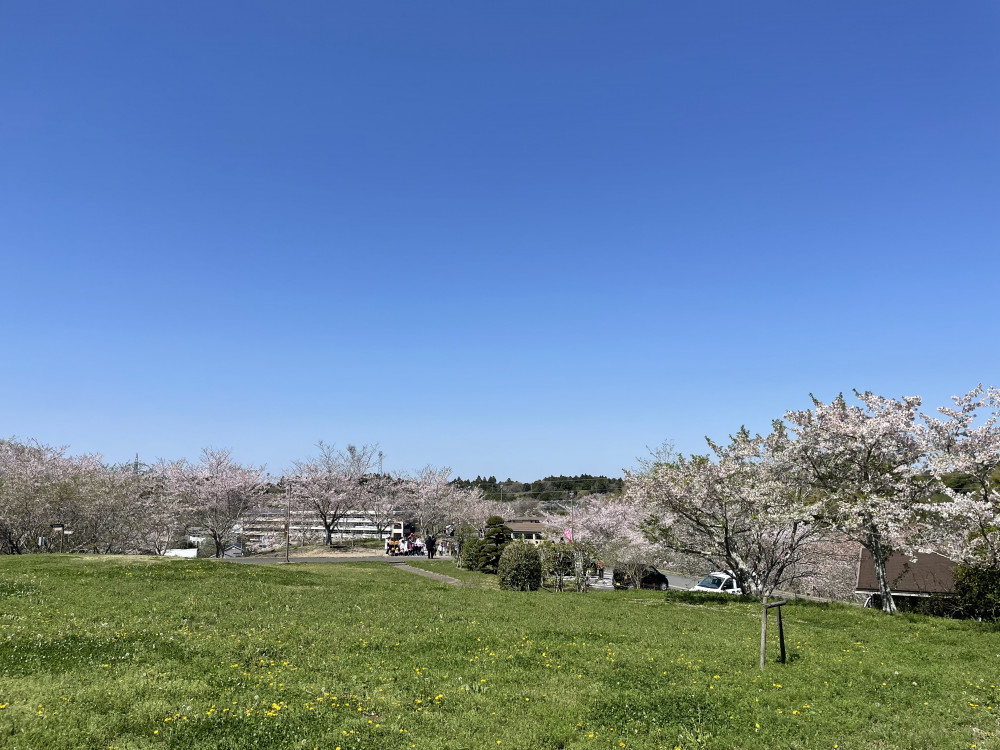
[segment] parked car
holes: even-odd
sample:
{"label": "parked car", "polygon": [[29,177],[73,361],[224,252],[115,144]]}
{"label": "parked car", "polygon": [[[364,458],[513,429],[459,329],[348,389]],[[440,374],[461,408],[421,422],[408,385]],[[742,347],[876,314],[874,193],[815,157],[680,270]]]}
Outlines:
{"label": "parked car", "polygon": [[735,578],[728,572],[715,571],[704,577],[700,582],[690,589],[690,591],[708,592],[715,593],[724,593],[736,595],[742,595],[742,590],[739,586]]}
{"label": "parked car", "polygon": [[[667,576],[659,571],[654,566],[646,566],[642,572],[640,588],[645,589],[658,589],[664,591],[668,590],[669,586],[669,582]],[[624,572],[618,568],[614,568],[613,579],[614,588],[623,590],[628,589],[635,588],[634,582],[626,580]]]}

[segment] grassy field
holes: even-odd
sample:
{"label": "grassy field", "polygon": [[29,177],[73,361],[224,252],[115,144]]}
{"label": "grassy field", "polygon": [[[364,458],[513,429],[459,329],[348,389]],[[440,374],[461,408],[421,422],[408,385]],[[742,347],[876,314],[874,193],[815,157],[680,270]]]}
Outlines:
{"label": "grassy field", "polygon": [[[119,748],[342,748],[526,748],[1000,748],[1000,632],[979,624],[902,616],[893,618],[855,608],[795,603],[785,609],[792,661],[758,672],[759,609],[740,601],[704,602],[684,593],[606,592],[585,595],[505,592],[472,586],[454,587],[381,564],[263,566],[205,561],[57,556],[0,558],[0,748]],[[448,560],[431,568],[454,575]]]}

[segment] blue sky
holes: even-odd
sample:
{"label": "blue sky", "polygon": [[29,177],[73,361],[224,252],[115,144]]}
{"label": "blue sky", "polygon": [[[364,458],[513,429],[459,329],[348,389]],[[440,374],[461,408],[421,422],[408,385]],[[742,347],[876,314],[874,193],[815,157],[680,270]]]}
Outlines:
{"label": "blue sky", "polygon": [[1000,385],[996,280],[1000,228],[1000,7],[995,3],[327,3],[241,2],[9,2],[0,7],[0,254],[4,309],[0,432],[103,453],[110,459],[196,457],[203,446],[230,447],[239,458],[279,473],[320,439],[337,444],[379,442],[394,469],[446,464],[461,474],[531,479],[548,473],[616,473],[664,438],[690,453],[744,425],[761,431],[785,411],[856,388],[893,396],[920,394],[933,406],[981,381]]}

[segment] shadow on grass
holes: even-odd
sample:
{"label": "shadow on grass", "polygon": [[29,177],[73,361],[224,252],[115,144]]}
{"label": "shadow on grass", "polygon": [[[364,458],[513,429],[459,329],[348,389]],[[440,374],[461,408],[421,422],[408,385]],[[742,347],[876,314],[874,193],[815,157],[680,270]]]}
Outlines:
{"label": "shadow on grass", "polygon": [[[665,601],[670,602],[700,605],[719,605],[728,606],[738,604],[742,605],[751,604],[760,605],[760,599],[750,596],[738,596],[727,594],[715,594],[707,592],[677,591],[669,591],[664,594]],[[788,599],[788,606],[801,607],[813,609],[827,609],[839,607],[850,606],[842,603],[819,601],[804,599]],[[775,601],[780,597],[770,597],[768,601]]]}
{"label": "shadow on grass", "polygon": [[717,605],[746,604],[760,601],[753,597],[743,596],[736,596],[728,594],[716,594],[705,592],[679,591],[669,591],[664,594],[665,601],[669,602],[702,605]]}

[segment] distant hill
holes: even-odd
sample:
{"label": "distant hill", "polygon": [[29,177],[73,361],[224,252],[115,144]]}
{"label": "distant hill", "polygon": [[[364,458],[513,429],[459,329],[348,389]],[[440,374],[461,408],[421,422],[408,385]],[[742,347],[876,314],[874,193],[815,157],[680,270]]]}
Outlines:
{"label": "distant hill", "polygon": [[499,481],[493,476],[486,478],[478,476],[474,479],[463,479],[459,477],[452,481],[454,485],[464,488],[478,487],[482,489],[487,499],[509,502],[528,500],[537,501],[542,504],[561,502],[593,494],[620,494],[623,488],[624,479],[582,474],[577,476],[550,476],[530,482],[523,482],[511,479]]}

